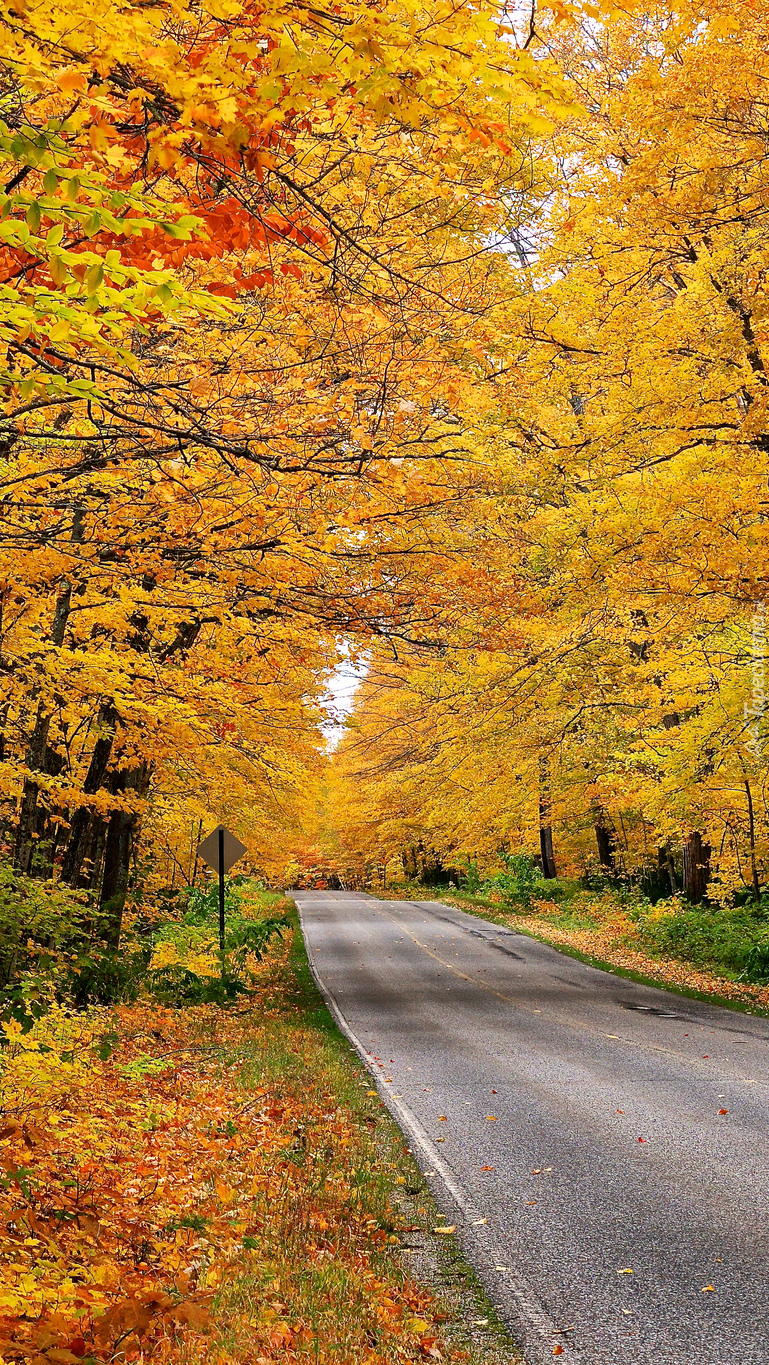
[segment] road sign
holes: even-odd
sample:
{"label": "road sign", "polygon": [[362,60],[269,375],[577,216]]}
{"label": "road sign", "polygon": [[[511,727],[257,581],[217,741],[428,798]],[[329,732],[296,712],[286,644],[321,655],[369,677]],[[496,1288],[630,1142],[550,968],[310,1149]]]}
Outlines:
{"label": "road sign", "polygon": [[246,851],[246,847],[224,826],[220,824],[198,845],[198,855],[218,874],[219,906],[219,929],[220,951],[224,954],[225,934],[225,894],[224,875]]}
{"label": "road sign", "polygon": [[223,848],[222,871],[226,873],[242,856],[246,851],[246,847],[225,826],[219,825],[198,845],[198,855],[216,872],[220,872],[220,832],[223,836]]}

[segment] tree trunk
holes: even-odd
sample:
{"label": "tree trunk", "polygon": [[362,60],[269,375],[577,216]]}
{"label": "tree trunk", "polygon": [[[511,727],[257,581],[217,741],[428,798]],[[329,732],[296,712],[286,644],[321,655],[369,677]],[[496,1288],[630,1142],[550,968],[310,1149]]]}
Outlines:
{"label": "tree trunk", "polygon": [[[83,787],[84,794],[93,795],[104,785],[107,767],[112,752],[118,716],[113,703],[110,699],[101,705],[97,718],[97,728],[107,733],[101,733],[96,741]],[[62,866],[62,879],[73,886],[77,884],[92,832],[92,813],[85,804],[77,809],[72,820]]]}
{"label": "tree trunk", "polygon": [[666,840],[665,844],[658,847],[658,865],[659,873],[661,878],[666,876],[669,882],[671,895],[675,895],[677,889],[675,872],[675,868],[670,845],[670,840]]}
{"label": "tree trunk", "polygon": [[616,848],[615,838],[606,814],[599,805],[594,805],[594,824],[598,854],[600,866],[607,875],[616,876],[617,871],[615,854]]}
{"label": "tree trunk", "polygon": [[416,881],[419,874],[419,869],[416,846],[412,845],[408,845],[403,849],[401,854],[404,872],[407,879]]}
{"label": "tree trunk", "polygon": [[745,777],[744,782],[747,798],[749,822],[749,845],[751,869],[751,875],[753,898],[757,903],[761,897],[761,890],[758,873],[756,857],[755,836],[755,819],[752,793],[749,781]]}
{"label": "tree trunk", "polygon": [[418,846],[419,870],[419,881],[426,886],[435,886],[443,884],[445,880],[444,869],[442,860],[431,848],[427,848],[421,839]]}
{"label": "tree trunk", "polygon": [[[46,805],[38,803],[35,819],[34,848],[38,855],[36,870],[37,874],[49,878],[53,875],[54,863],[60,828],[60,813],[57,809],[58,820],[54,819],[52,810]],[[66,761],[64,755],[46,745],[46,750],[43,768],[46,775],[55,777],[60,775],[64,768]]]}
{"label": "tree trunk", "polygon": [[683,894],[694,904],[700,903],[704,897],[710,874],[710,856],[711,850],[709,844],[704,843],[700,832],[694,831],[687,835],[683,842]]}
{"label": "tree trunk", "polygon": [[[141,814],[139,809],[120,810],[113,811],[109,819],[104,848],[104,866],[100,902],[102,908],[106,913],[105,939],[110,946],[116,949],[119,945],[123,911],[128,887],[131,853],[141,822]],[[150,767],[146,762],[135,769],[125,770],[118,775],[115,785],[115,796],[134,794],[140,799],[145,795],[149,785]]]}
{"label": "tree trunk", "polygon": [[[15,867],[24,874],[30,871],[35,843],[35,829],[38,797],[41,789],[40,783],[31,775],[25,778],[17,825],[14,858]],[[35,723],[27,744],[24,762],[31,773],[43,773],[52,714],[45,701],[38,702]],[[51,643],[59,649],[63,641],[71,603],[72,587],[68,581],[57,598],[51,635]]]}
{"label": "tree trunk", "polygon": [[550,880],[557,876],[554,854],[552,828],[552,809],[550,775],[549,765],[545,756],[540,756],[539,765],[539,811],[541,867],[544,878]]}
{"label": "tree trunk", "polygon": [[[41,785],[32,774],[45,772],[45,761],[52,715],[45,701],[41,699],[37,707],[35,723],[27,744],[25,763],[31,775],[25,778],[17,825],[14,854],[14,864],[21,873],[30,873],[35,843],[35,830],[37,806]],[[59,650],[64,640],[67,622],[70,612],[73,587],[71,580],[65,580],[57,597],[51,631],[51,644]],[[73,519],[71,539],[75,545],[83,541],[84,521],[82,510],[76,509]]]}

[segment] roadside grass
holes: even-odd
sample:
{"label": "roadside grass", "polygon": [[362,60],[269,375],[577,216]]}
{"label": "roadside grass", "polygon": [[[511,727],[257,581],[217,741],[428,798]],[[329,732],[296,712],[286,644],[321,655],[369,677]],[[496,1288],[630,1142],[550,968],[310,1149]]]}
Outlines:
{"label": "roadside grass", "polygon": [[[247,888],[252,917],[289,913],[290,928],[252,967],[253,993],[229,1010],[212,1003],[173,1008],[147,997],[117,1008],[53,1008],[27,1033],[9,1023],[0,1057],[0,1365],[88,1365],[159,1361],[172,1365],[393,1365],[428,1360],[479,1365],[510,1365],[520,1359],[454,1248],[431,1230],[443,1222],[398,1129],[390,1119],[362,1063],[339,1034],[312,982],[292,902]],[[420,1281],[408,1274],[409,1244],[419,1247]]]}
{"label": "roadside grass", "polygon": [[591,892],[572,880],[539,882],[534,892],[517,900],[492,899],[452,889],[429,889],[408,883],[387,889],[387,897],[441,900],[539,939],[580,960],[646,985],[661,986],[689,997],[760,1015],[769,1014],[769,983],[742,979],[751,960],[765,950],[769,964],[769,908],[765,905],[723,909],[713,906],[689,906],[680,896],[652,905],[643,897],[607,886]]}

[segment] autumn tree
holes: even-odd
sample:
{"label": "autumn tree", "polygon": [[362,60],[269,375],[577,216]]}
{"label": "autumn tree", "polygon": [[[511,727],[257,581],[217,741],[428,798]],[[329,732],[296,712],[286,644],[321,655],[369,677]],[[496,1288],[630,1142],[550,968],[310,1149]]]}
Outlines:
{"label": "autumn tree", "polygon": [[[400,661],[398,707],[383,719],[381,761],[411,794],[411,822],[458,850],[515,838],[540,851],[550,825],[555,863],[570,871],[594,862],[608,875],[641,872],[698,900],[706,888],[723,897],[745,889],[758,898],[769,871],[763,678],[765,659],[765,519],[761,492],[767,473],[764,283],[767,250],[763,188],[767,15],[761,6],[681,4],[594,21],[566,9],[537,18],[537,36],[570,80],[583,114],[559,125],[549,144],[554,170],[528,262],[528,284],[499,301],[495,342],[485,353],[486,378],[499,407],[484,436],[496,473],[500,515],[509,528],[509,553],[495,555],[485,512],[473,505],[478,606],[467,637],[442,639],[443,654]],[[483,628],[489,570],[511,590],[494,642]],[[362,700],[361,723],[373,743],[380,703]],[[399,715],[409,742],[400,756],[391,738]]]}
{"label": "autumn tree", "polygon": [[[3,214],[7,351],[4,464],[3,743],[7,828],[18,867],[98,882],[118,921],[130,862],[148,800],[174,788],[173,770],[194,772],[195,796],[183,826],[221,790],[205,761],[261,770],[266,788],[309,758],[292,731],[314,732],[316,699],[339,632],[420,639],[432,629],[437,607],[420,589],[451,551],[453,513],[464,497],[478,452],[478,415],[488,406],[479,373],[488,338],[490,303],[510,270],[503,244],[516,241],[536,196],[528,151],[532,130],[571,108],[553,64],[536,60],[491,8],[338,7],[326,15],[282,5],[267,11],[228,1],[204,7],[135,9],[121,2],[98,14],[45,4],[30,25],[24,11],[6,9],[0,31],[7,95],[3,152],[8,168]],[[276,714],[293,718],[285,749],[275,744]]]}

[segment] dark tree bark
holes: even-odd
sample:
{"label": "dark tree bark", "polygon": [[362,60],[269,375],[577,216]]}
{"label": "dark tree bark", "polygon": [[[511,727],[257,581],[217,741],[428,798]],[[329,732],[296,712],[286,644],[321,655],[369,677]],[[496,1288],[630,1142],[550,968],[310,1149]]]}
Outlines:
{"label": "dark tree bark", "polygon": [[[35,819],[35,850],[38,854],[35,870],[41,876],[52,877],[57,846],[60,835],[60,823],[53,820],[51,811],[48,806],[38,802]],[[42,770],[49,776],[59,776],[64,769],[66,760],[63,754],[47,746]],[[40,853],[43,848],[45,852],[41,858]]]}
{"label": "dark tree bark", "polygon": [[541,756],[539,763],[539,813],[541,869],[545,879],[554,879],[557,875],[554,853],[552,827],[552,808],[549,764],[545,756]]}
{"label": "dark tree bark", "polygon": [[405,876],[426,886],[442,884],[445,879],[446,875],[442,861],[439,856],[425,846],[424,842],[420,839],[416,844],[406,846],[402,851],[401,855]]}
{"label": "dark tree bark", "polygon": [[[42,785],[32,774],[45,774],[45,758],[49,747],[48,743],[52,713],[42,699],[38,704],[34,726],[28,740],[25,756],[25,763],[30,772],[24,783],[21,804],[17,822],[14,855],[14,863],[19,872],[28,873],[31,867],[35,843],[35,831],[38,799]],[[58,649],[63,643],[71,606],[73,587],[71,580],[64,580],[56,600],[50,638],[53,646]],[[84,517],[81,509],[76,509],[73,519],[71,539],[74,544],[82,543],[84,531]]]}
{"label": "dark tree bark", "polygon": [[665,844],[658,847],[658,866],[660,878],[666,878],[669,882],[671,895],[675,895],[677,888],[675,870],[675,866],[670,845],[670,840],[666,840]]}
{"label": "dark tree bark", "polygon": [[[95,743],[83,788],[84,795],[94,795],[104,784],[108,765],[112,751],[118,717],[113,701],[102,702],[97,718],[97,727],[101,732]],[[72,885],[77,885],[92,830],[93,816],[87,806],[83,805],[76,810],[72,820],[62,866],[62,879]]]}
{"label": "dark tree bark", "polygon": [[599,803],[593,802],[594,826],[599,862],[602,869],[607,875],[616,876],[617,871],[616,860],[616,841],[613,829],[606,813]]}
{"label": "dark tree bark", "polygon": [[753,898],[757,903],[761,897],[761,891],[756,858],[755,833],[755,819],[752,792],[749,781],[745,777],[744,782],[747,797],[749,824],[749,843],[751,870],[751,879]]}
{"label": "dark tree bark", "polygon": [[419,873],[419,868],[417,854],[417,849],[415,845],[408,845],[402,851],[401,857],[405,876],[411,880],[417,880]]}
{"label": "dark tree bark", "polygon": [[710,845],[703,841],[701,833],[695,830],[687,835],[683,842],[683,894],[694,904],[700,903],[705,895],[710,873]]}
{"label": "dark tree bark", "polygon": [[[123,912],[128,886],[131,854],[141,821],[139,809],[116,809],[111,814],[107,827],[104,849],[104,866],[100,902],[106,913],[105,939],[109,945],[115,948],[119,946]],[[141,799],[146,795],[150,778],[150,765],[145,763],[134,769],[124,770],[116,776],[114,795]]]}
{"label": "dark tree bark", "polygon": [[[30,775],[25,779],[17,825],[14,855],[14,863],[19,871],[26,873],[30,872],[35,842],[35,831],[38,798],[41,788],[40,782]],[[52,714],[46,703],[41,700],[37,707],[35,723],[28,740],[25,756],[25,763],[30,772],[44,774]],[[67,582],[57,599],[51,636],[53,646],[60,647],[63,641],[71,603],[72,586]]]}

